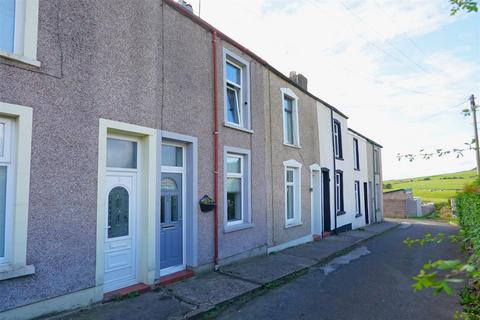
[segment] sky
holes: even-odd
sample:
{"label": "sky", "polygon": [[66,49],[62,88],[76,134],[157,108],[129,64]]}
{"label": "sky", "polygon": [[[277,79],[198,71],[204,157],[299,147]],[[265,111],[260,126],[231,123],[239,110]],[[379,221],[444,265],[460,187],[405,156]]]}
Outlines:
{"label": "sky", "polygon": [[451,17],[449,0],[201,0],[190,0],[196,14],[200,13],[201,17],[260,56],[287,76],[293,69],[309,78],[309,91],[349,115],[349,126],[383,145],[383,167],[384,179],[402,178],[468,170],[475,167],[474,151],[465,152],[463,157],[447,156],[428,160],[398,161],[396,154],[418,153],[422,149],[426,150],[462,148],[473,139],[473,118],[462,115],[461,110],[469,106],[468,97],[474,93],[480,106],[480,14],[463,12]]}

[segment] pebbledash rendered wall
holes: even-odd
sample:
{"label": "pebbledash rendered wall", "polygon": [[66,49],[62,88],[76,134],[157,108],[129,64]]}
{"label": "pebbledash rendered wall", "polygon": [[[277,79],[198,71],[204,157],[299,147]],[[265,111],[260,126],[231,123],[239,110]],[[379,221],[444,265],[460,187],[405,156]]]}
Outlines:
{"label": "pebbledash rendered wall", "polygon": [[[268,169],[266,173],[269,193],[267,198],[268,208],[268,224],[269,246],[274,247],[295,240],[311,236],[311,216],[310,165],[319,164],[320,153],[317,140],[318,134],[316,100],[297,88],[289,81],[269,71],[266,80],[268,84],[268,92],[269,102],[266,106],[267,119],[265,127],[270,129],[266,132],[267,150],[266,164]],[[285,200],[285,170],[284,161],[293,160],[301,164],[301,179],[300,192],[301,196],[300,223],[290,226],[286,226]],[[299,146],[284,145],[284,130],[282,90],[289,88],[298,98],[298,116]]]}
{"label": "pebbledash rendered wall", "polygon": [[[33,108],[33,132],[27,244],[27,264],[36,266],[34,275],[0,281],[0,312],[95,287],[99,118],[106,119],[193,136],[198,139],[198,199],[205,194],[213,195],[213,97],[212,34],[170,6],[155,0],[137,2],[112,0],[106,1],[42,1],[39,6],[38,59],[42,65],[39,69],[0,57],[0,101]],[[222,49],[226,47],[250,62],[251,88],[252,134],[219,126],[220,181],[223,181],[223,146],[243,148],[251,151],[252,177],[252,227],[229,233],[223,232],[223,202],[219,200],[219,257],[221,262],[254,254],[265,253],[267,246],[266,221],[265,147],[264,132],[264,67],[219,39],[217,47],[219,99],[218,109],[223,111],[223,70]],[[213,213],[202,213],[198,210],[198,237],[195,241],[198,259],[192,267],[210,266],[213,258]],[[220,184],[219,198],[223,200],[223,188]],[[223,112],[219,112],[219,122],[223,123]]]}
{"label": "pebbledash rendered wall", "polygon": [[[27,264],[36,266],[34,275],[0,281],[0,320],[3,312],[69,294],[81,293],[96,286],[97,193],[99,162],[99,119],[106,119],[196,137],[198,142],[198,167],[197,198],[213,194],[213,92],[212,33],[185,12],[164,1],[148,0],[137,2],[126,0],[107,0],[101,1],[79,0],[54,1],[40,0],[37,55],[41,65],[39,69],[0,56],[0,102],[33,107],[33,123],[27,245]],[[334,222],[333,170],[331,128],[324,132],[322,124],[331,125],[331,108],[324,105],[259,59],[245,53],[220,37],[217,41],[219,140],[219,185],[218,213],[219,257],[221,265],[239,258],[268,252],[267,248],[287,243],[311,235],[310,165],[315,164],[330,168],[332,227]],[[247,149],[251,154],[251,227],[229,233],[224,230],[223,182],[224,177],[223,158],[225,147]],[[250,71],[250,89],[251,133],[224,126],[223,51],[224,47],[249,62]],[[302,225],[285,229],[284,187],[284,165],[285,160],[295,160],[301,163]],[[202,213],[198,209],[197,222],[197,236],[194,240],[196,259],[189,267],[201,270],[212,266],[214,247],[213,213]],[[282,105],[280,88],[290,88],[299,98],[300,149],[283,145]],[[33,314],[42,314],[41,305]],[[347,135],[346,119],[342,134]],[[344,154],[350,153],[344,143]]]}

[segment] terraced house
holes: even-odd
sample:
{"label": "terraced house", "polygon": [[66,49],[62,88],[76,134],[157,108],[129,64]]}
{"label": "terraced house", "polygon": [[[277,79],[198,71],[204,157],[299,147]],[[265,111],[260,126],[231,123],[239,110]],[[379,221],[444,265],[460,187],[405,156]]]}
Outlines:
{"label": "terraced house", "polygon": [[213,269],[239,259],[267,253],[382,220],[381,169],[381,146],[349,128],[345,114],[308,91],[306,77],[293,73],[287,77],[243,46],[197,17],[186,7],[169,0],[121,1],[116,0],[94,1],[0,0],[0,319],[27,318],[101,301],[106,294],[134,285],[155,285],[161,281]]}

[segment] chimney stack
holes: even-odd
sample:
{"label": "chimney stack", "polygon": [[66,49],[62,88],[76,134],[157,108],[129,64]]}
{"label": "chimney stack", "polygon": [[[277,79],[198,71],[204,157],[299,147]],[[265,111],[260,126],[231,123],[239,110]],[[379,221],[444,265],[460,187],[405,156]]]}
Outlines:
{"label": "chimney stack", "polygon": [[308,91],[308,79],[303,75],[299,73],[298,75],[296,72],[297,71],[291,71],[289,77],[289,78],[303,89],[307,91]]}

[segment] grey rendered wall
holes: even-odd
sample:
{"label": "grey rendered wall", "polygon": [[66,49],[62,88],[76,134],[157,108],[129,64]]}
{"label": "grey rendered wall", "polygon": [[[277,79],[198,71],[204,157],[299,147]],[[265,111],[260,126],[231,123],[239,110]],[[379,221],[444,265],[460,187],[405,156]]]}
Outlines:
{"label": "grey rendered wall", "polygon": [[[270,192],[268,197],[269,213],[269,246],[274,246],[309,235],[311,231],[311,217],[310,178],[310,165],[320,162],[320,157],[318,140],[317,108],[316,101],[273,73],[269,71],[265,80],[269,85],[268,89],[269,101],[266,105],[267,110],[266,127],[270,132],[266,133],[267,145],[267,168],[271,168],[267,175]],[[284,167],[283,162],[292,159],[302,163],[301,176],[301,186],[302,224],[294,227],[285,228],[285,202]],[[283,113],[281,88],[290,88],[299,97],[298,105],[300,148],[283,145]]]}
{"label": "grey rendered wall", "polygon": [[[54,1],[41,0],[39,9],[38,58],[43,65],[38,70],[0,57],[0,101],[33,107],[33,131],[31,177],[27,248],[27,263],[35,265],[35,275],[0,282],[0,311],[95,286],[97,165],[99,117],[199,137],[198,195],[213,194],[213,151],[211,34],[158,0],[134,2],[127,0],[76,0]],[[224,258],[264,247],[266,243],[265,183],[263,179],[265,143],[263,135],[264,116],[263,73],[261,67],[252,62],[252,116],[254,134],[239,133],[221,127],[221,155],[224,144],[252,149],[253,184],[252,200],[254,228],[226,235],[220,234],[220,257]],[[213,256],[213,214],[198,214],[198,264],[209,264]],[[220,98],[219,110],[223,110],[223,100]],[[223,72],[219,61],[219,75]],[[219,60],[222,45],[219,42]]]}
{"label": "grey rendered wall", "polygon": [[0,101],[33,107],[33,129],[31,175],[27,248],[27,263],[35,265],[36,273],[32,276],[0,282],[0,307],[0,311],[94,286],[95,282],[96,199],[97,187],[98,120],[101,117],[152,127],[159,127],[156,115],[160,109],[159,97],[163,94],[159,85],[161,74],[160,28],[162,21],[160,1],[131,2],[126,0],[118,1],[51,1],[41,0],[39,9],[38,58],[42,63],[41,69],[33,69],[12,61],[0,59]]}
{"label": "grey rendered wall", "polygon": [[[226,262],[239,255],[250,255],[252,250],[266,248],[266,235],[265,180],[262,176],[265,170],[264,157],[265,157],[263,91],[263,67],[249,57],[221,40],[217,38],[218,93],[219,139],[219,179],[220,183],[218,204],[219,224],[219,257],[221,261]],[[213,82],[212,53],[212,34],[169,6],[164,5],[164,57],[163,61],[164,75],[164,99],[162,129],[198,137],[198,197],[208,194],[213,197],[214,168],[213,163]],[[225,233],[224,229],[223,176],[224,178],[223,155],[224,146],[241,148],[251,150],[252,174],[252,228]],[[250,62],[251,86],[250,92],[253,134],[229,128],[224,126],[223,69],[223,51],[224,47]],[[198,266],[212,263],[214,250],[213,235],[213,213],[198,212]]]}
{"label": "grey rendered wall", "polygon": [[374,167],[373,154],[373,145],[371,142],[367,142],[367,158],[368,172],[369,194],[370,194],[369,199],[369,212],[370,220],[369,218],[370,223],[373,223],[375,218],[374,205],[375,198],[374,194],[375,190],[374,182],[374,176],[375,178],[374,172],[373,165]]}
{"label": "grey rendered wall", "polygon": [[379,204],[380,202],[380,206],[377,211],[377,221],[383,221],[384,217],[384,205],[382,187],[383,189],[383,171],[382,152],[382,148],[375,146],[375,147],[378,151],[378,163],[379,169],[378,173],[375,178],[378,183],[379,183],[380,187],[380,191],[379,195],[380,199]]}

